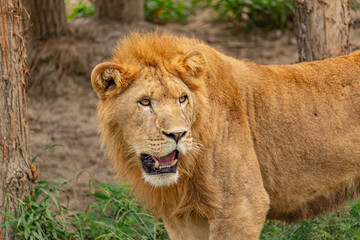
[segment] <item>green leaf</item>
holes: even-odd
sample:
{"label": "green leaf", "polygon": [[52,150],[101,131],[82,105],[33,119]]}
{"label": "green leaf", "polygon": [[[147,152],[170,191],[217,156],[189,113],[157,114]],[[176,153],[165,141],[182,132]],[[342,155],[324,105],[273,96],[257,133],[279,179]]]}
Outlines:
{"label": "green leaf", "polygon": [[46,194],[46,197],[43,198],[41,202],[44,202],[50,197],[52,200],[56,205],[59,209],[60,212],[62,208],[58,200],[52,192],[47,189],[43,188],[40,188],[40,190]]}
{"label": "green leaf", "polygon": [[42,152],[57,146],[59,145],[55,144],[53,145],[51,145],[44,148],[36,155],[35,156],[31,161],[31,163],[35,163],[34,162],[36,159],[40,154]]}
{"label": "green leaf", "polygon": [[105,199],[110,199],[110,197],[104,194],[98,193],[94,193],[92,194],[88,194],[94,196],[98,198]]}

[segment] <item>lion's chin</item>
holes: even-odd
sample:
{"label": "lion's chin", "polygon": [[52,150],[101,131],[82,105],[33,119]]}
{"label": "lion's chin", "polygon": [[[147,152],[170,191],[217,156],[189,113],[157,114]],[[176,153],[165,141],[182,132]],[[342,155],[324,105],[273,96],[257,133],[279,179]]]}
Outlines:
{"label": "lion's chin", "polygon": [[144,172],[143,175],[144,181],[154,187],[167,187],[177,183],[179,176],[180,175],[176,172],[177,173],[167,173],[154,175],[150,175]]}

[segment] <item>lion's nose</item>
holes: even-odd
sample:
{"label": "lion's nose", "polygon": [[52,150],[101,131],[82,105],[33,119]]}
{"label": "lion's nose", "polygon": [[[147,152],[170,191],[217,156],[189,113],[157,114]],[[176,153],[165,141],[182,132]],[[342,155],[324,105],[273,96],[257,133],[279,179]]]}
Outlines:
{"label": "lion's nose", "polygon": [[177,144],[179,140],[186,135],[187,131],[179,132],[173,132],[167,133],[163,131],[162,132],[166,137],[174,139]]}

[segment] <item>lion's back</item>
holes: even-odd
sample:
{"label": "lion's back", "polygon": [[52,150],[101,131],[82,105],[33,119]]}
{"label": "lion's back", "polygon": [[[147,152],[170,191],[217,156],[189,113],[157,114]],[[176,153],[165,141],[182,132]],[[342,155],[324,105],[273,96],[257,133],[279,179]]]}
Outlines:
{"label": "lion's back", "polygon": [[260,165],[265,187],[271,198],[270,218],[277,218],[289,221],[295,221],[314,216],[326,211],[330,211],[342,204],[348,199],[356,197],[360,192],[360,71],[360,52],[345,56],[322,61],[280,66],[261,66],[249,63],[247,67],[253,73],[244,73],[250,75],[257,75],[253,78],[237,76],[239,89],[244,102],[253,135],[254,145]]}

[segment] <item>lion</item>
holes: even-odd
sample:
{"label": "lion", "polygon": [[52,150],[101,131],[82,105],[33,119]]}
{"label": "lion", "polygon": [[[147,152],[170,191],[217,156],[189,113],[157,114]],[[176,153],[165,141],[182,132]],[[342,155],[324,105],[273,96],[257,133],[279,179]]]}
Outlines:
{"label": "lion", "polygon": [[360,192],[360,52],[321,61],[307,62],[290,65],[271,65],[265,66],[227,56],[196,39],[164,33],[134,33],[120,41],[113,53],[111,61],[101,63],[95,67],[91,75],[91,83],[99,98],[97,113],[102,144],[106,146],[108,157],[112,162],[118,176],[132,184],[135,196],[146,204],[147,208],[163,219],[167,231],[171,239],[258,239],[265,219],[276,219],[288,222],[295,222],[335,210],[340,207],[348,200],[356,198]]}

